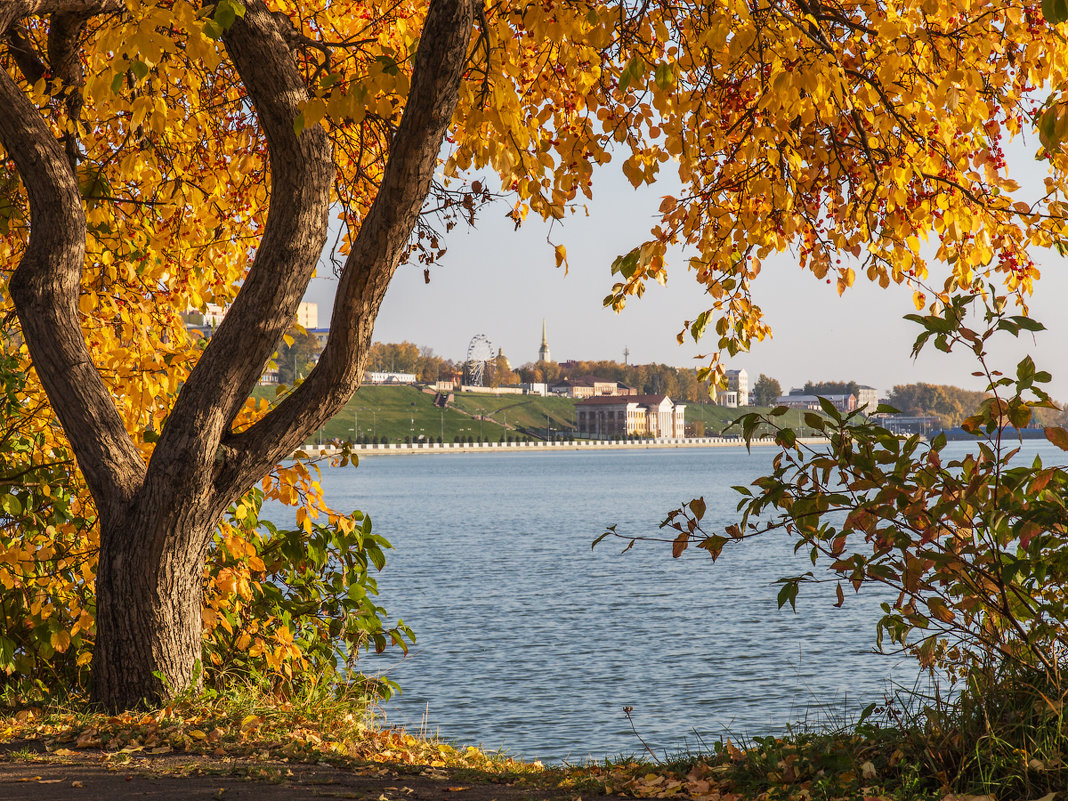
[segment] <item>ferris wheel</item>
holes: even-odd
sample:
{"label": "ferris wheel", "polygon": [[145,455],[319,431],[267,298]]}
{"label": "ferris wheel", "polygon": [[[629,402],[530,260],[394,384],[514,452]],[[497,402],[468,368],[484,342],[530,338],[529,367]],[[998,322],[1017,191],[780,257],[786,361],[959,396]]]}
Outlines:
{"label": "ferris wheel", "polygon": [[488,337],[483,334],[477,334],[470,340],[465,364],[468,374],[469,383],[474,386],[483,386],[486,364],[494,359],[496,355],[494,347]]}

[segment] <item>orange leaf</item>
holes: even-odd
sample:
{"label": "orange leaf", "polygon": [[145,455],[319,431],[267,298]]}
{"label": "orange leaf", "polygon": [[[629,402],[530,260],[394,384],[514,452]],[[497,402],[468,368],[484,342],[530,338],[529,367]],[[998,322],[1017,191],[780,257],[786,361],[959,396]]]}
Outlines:
{"label": "orange leaf", "polygon": [[673,542],[672,552],[673,558],[679,558],[689,545],[689,536],[688,532],[680,532],[680,533]]}
{"label": "orange leaf", "polygon": [[1068,451],[1068,431],[1060,427],[1044,427],[1045,435],[1048,440],[1062,450]]}

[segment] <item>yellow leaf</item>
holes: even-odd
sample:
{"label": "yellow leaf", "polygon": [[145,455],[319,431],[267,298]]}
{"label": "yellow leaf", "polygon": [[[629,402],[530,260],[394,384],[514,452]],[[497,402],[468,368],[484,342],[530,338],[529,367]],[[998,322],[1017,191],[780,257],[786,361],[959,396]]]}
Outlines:
{"label": "yellow leaf", "polygon": [[51,633],[50,641],[52,646],[56,651],[61,653],[67,650],[71,642],[71,634],[64,630]]}
{"label": "yellow leaf", "polygon": [[262,722],[258,716],[254,715],[248,715],[242,719],[240,726],[241,732],[246,733],[260,727]]}

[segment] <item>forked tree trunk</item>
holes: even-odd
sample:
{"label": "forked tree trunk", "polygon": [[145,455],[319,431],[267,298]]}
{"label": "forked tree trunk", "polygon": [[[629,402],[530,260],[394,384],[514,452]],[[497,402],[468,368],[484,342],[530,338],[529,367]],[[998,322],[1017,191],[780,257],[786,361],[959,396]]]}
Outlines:
{"label": "forked tree trunk", "polygon": [[[191,685],[201,653],[202,580],[206,550],[219,515],[335,413],[353,395],[363,371],[377,312],[429,191],[441,144],[456,105],[474,18],[473,0],[432,0],[414,64],[410,93],[373,203],[352,246],[341,276],[328,342],[315,368],[299,388],[253,426],[237,434],[230,428],[296,312],[327,239],[330,189],[335,174],[331,143],[319,124],[297,133],[293,122],[310,96],[287,40],[294,34],[259,0],[245,0],[246,11],[224,35],[225,46],[256,110],[270,152],[271,206],[261,239],[239,295],[180,392],[147,466],[127,432],[110,394],[97,372],[80,328],[78,302],[85,251],[86,220],[75,175],[76,141],[57,142],[38,110],[4,68],[0,70],[0,140],[26,187],[31,212],[30,239],[9,287],[30,354],[99,510],[101,547],[97,578],[97,633],[93,664],[93,697],[111,710],[154,704]],[[0,36],[29,84],[51,65],[70,93],[79,91],[81,21],[95,14],[123,14],[124,0],[5,0],[0,3]],[[47,59],[11,27],[27,16],[51,14]]]}

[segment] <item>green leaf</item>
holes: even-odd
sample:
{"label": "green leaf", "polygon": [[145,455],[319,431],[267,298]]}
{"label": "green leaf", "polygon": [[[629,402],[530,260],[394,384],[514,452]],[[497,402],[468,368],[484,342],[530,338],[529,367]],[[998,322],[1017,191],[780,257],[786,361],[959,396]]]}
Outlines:
{"label": "green leaf", "polygon": [[299,137],[305,127],[305,120],[303,111],[298,113],[294,120],[293,127],[295,135]]}
{"label": "green leaf", "polygon": [[724,546],[729,540],[723,536],[717,535],[711,535],[700,542],[697,547],[708,551],[714,561],[718,558]]}
{"label": "green leaf", "polygon": [[394,76],[399,75],[400,71],[399,67],[395,59],[387,55],[382,54],[377,56],[374,60],[381,65],[381,69],[387,74]]}
{"label": "green leaf", "polygon": [[130,63],[130,71],[139,79],[143,79],[149,74],[150,70],[147,64],[139,60],[137,60]]}
{"label": "green leaf", "polygon": [[709,317],[709,313],[707,310],[700,313],[690,327],[690,331],[692,338],[696,341],[701,339],[707,327]]}
{"label": "green leaf", "polygon": [[779,592],[777,598],[778,608],[781,609],[788,601],[792,609],[796,613],[796,598],[798,591],[798,586],[797,582],[792,580],[784,582],[782,587]]}
{"label": "green leaf", "polygon": [[664,62],[657,65],[654,75],[654,81],[657,87],[665,91],[671,89],[675,83],[673,66],[668,63]]}
{"label": "green leaf", "polygon": [[217,41],[221,39],[224,31],[222,27],[213,19],[206,21],[203,27],[203,34],[208,38]]}
{"label": "green leaf", "polygon": [[1042,5],[1042,11],[1047,21],[1052,24],[1057,24],[1068,21],[1068,2],[1065,0],[1043,0]]}
{"label": "green leaf", "polygon": [[1035,365],[1029,354],[1017,364],[1017,377],[1018,381],[1028,384],[1032,383],[1036,372]]}
{"label": "green leaf", "polygon": [[237,0],[220,0],[216,7],[213,19],[220,29],[220,33],[230,28],[237,17],[244,17],[245,13],[245,6]]}
{"label": "green leaf", "polygon": [[11,494],[6,494],[0,497],[0,508],[9,515],[13,516],[17,516],[21,514],[23,510],[22,504],[17,497]]}
{"label": "green leaf", "polygon": [[118,72],[113,78],[111,86],[111,90],[113,94],[118,94],[122,88],[126,75],[124,72]]}
{"label": "green leaf", "polygon": [[1034,332],[1042,331],[1047,328],[1041,323],[1029,317],[1018,315],[1011,318],[1021,329]]}
{"label": "green leaf", "polygon": [[625,92],[630,83],[640,75],[641,65],[638,55],[629,60],[620,73],[619,84],[619,88],[621,92]]}
{"label": "green leaf", "polygon": [[817,398],[820,405],[824,412],[833,417],[837,418],[837,410],[832,402],[821,396]]}
{"label": "green leaf", "polygon": [[615,525],[613,525],[608,527],[606,531],[594,540],[591,545],[591,550],[595,548],[598,544],[608,537],[615,534]]}

